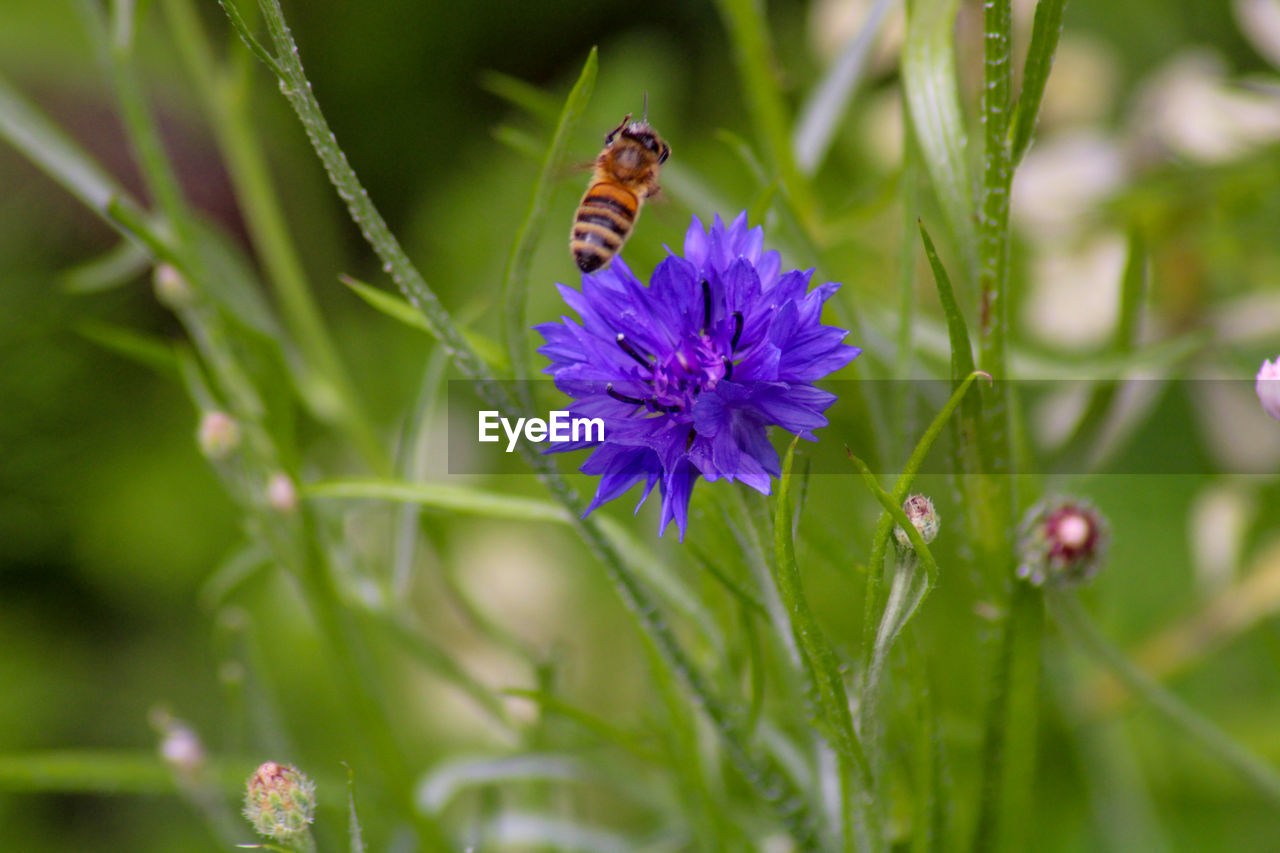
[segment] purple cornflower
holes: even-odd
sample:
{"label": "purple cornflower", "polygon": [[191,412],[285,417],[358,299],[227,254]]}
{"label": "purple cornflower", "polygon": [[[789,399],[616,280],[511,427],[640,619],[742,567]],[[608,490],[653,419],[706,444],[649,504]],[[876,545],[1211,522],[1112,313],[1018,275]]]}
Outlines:
{"label": "purple cornflower", "polygon": [[538,350],[552,361],[544,371],[554,377],[557,388],[575,399],[568,409],[576,416],[604,419],[604,442],[559,443],[551,452],[597,447],[579,470],[602,477],[587,513],[644,480],[645,486],[637,510],[657,484],[662,497],[659,536],[673,519],[684,539],[691,489],[698,478],[738,480],[767,495],[780,470],[779,458],[767,435],[767,427],[775,425],[811,441],[814,430],[828,423],[822,413],[837,399],[811,383],[848,364],[861,350],[842,343],[848,331],[819,324],[822,305],[840,286],[830,282],[807,292],[812,270],[781,272],[778,252],[764,252],[762,228],[748,229],[745,211],[727,226],[717,216],[708,232],[695,216],[686,235],[683,256],[673,255],[660,262],[647,288],[637,280],[619,256],[606,270],[582,277],[582,292],[558,284],[565,302],[581,317],[581,324],[568,317],[536,327],[547,343]]}

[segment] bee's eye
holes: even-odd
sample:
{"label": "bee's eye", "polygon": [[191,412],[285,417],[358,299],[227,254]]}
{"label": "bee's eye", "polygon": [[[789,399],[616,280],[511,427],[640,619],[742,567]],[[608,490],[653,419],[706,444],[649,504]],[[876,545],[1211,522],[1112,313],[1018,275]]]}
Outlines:
{"label": "bee's eye", "polygon": [[668,158],[670,154],[670,146],[663,146],[658,160],[659,164],[665,163]]}

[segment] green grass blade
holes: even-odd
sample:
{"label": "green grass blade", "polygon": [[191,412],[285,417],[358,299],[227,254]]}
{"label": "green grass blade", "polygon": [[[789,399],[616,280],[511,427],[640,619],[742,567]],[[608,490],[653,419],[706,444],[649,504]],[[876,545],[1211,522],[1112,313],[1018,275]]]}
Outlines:
{"label": "green grass blade", "polygon": [[918,221],[918,226],[928,261],[932,270],[936,287],[945,318],[950,345],[952,379],[959,381],[976,370],[971,342],[966,321],[960,308],[949,276],[922,221]]}
{"label": "green grass blade", "polygon": [[787,109],[775,72],[776,65],[769,42],[767,21],[762,14],[763,5],[755,0],[717,0],[716,4],[724,21],[734,52],[734,59],[756,135],[762,140],[772,167],[781,178],[784,193],[808,235],[817,233],[818,212],[811,186],[799,170],[792,150]]}
{"label": "green grass blade", "polygon": [[272,72],[277,77],[283,79],[285,75],[283,69],[272,54],[253,35],[235,3],[230,0],[219,0],[219,4],[223,9],[236,32],[251,52],[263,62]]}
{"label": "green grass blade", "polygon": [[[377,479],[327,480],[303,487],[304,496],[325,499],[371,499],[413,504],[455,514],[510,521],[549,522],[571,525],[578,520],[561,505],[553,502],[439,483],[406,483]],[[698,599],[666,562],[660,560],[621,525],[603,516],[598,522],[603,534],[620,554],[627,554],[626,563],[670,605],[687,616],[715,648],[722,649],[725,643],[714,621]]]}
{"label": "green grass blade", "polygon": [[[171,794],[178,792],[173,772],[153,751],[89,751],[59,750],[53,751],[0,755],[0,790],[21,793]],[[220,782],[237,788],[241,779],[239,771],[230,776],[227,767],[217,767],[215,773]]]}
{"label": "green grass blade", "polygon": [[[870,765],[854,725],[838,655],[807,603],[796,558],[793,535],[794,507],[792,492],[792,475],[797,438],[791,442],[784,458],[774,519],[775,580],[781,600],[788,613],[804,667],[816,693],[826,736],[842,762],[855,772],[858,780],[851,786],[869,794],[874,785]],[[880,837],[875,827],[874,807],[865,811],[863,828],[874,840]],[[850,809],[854,800],[862,801],[862,793],[846,790],[843,796],[844,808]],[[853,849],[852,829],[847,829],[844,849]]]}
{"label": "green grass blade", "polygon": [[1280,806],[1280,771],[1263,761],[1212,723],[1199,715],[1142,670],[1106,639],[1092,622],[1074,590],[1051,590],[1046,597],[1052,617],[1069,636],[1139,698],[1151,706],[1188,739],[1201,745],[1206,752],[1230,766],[1275,806]]}
{"label": "green grass blade", "polygon": [[411,503],[457,514],[514,521],[522,521],[567,523],[570,519],[569,513],[561,506],[547,501],[437,483],[403,483],[374,479],[332,480],[308,485],[304,489],[304,495],[317,498],[369,499]]}
{"label": "green grass blade", "polygon": [[356,807],[354,791],[354,771],[348,767],[348,833],[350,853],[366,853],[366,848],[363,840],[361,827]]}
{"label": "green grass blade", "polygon": [[526,314],[530,264],[549,211],[549,203],[556,175],[561,169],[570,140],[587,106],[594,88],[598,65],[597,50],[593,47],[576,82],[562,108],[553,138],[544,158],[542,168],[532,194],[527,215],[518,233],[504,273],[503,290],[504,338],[514,377],[523,383],[517,386],[526,408],[531,408],[527,381],[530,377],[527,318]]}
{"label": "green grass blade", "polygon": [[84,338],[129,360],[147,367],[168,378],[175,379],[179,378],[179,368],[172,344],[163,339],[145,335],[128,328],[92,321],[85,321],[77,325],[76,330]]}
{"label": "green grass blade", "polygon": [[[439,339],[431,325],[415,307],[396,296],[346,275],[341,275],[339,280],[374,309],[403,324]],[[507,370],[508,363],[500,345],[489,337],[470,329],[462,328],[460,334],[480,356],[499,370]]]}
{"label": "green grass blade", "polygon": [[62,278],[63,287],[70,293],[94,293],[117,288],[133,282],[151,266],[151,254],[144,246],[131,238],[125,238],[119,244],[97,258],[79,265],[64,272]]}
{"label": "green grass blade", "polygon": [[895,0],[876,0],[862,25],[849,40],[839,56],[801,109],[793,137],[793,145],[798,168],[803,174],[811,175],[820,167],[862,77],[870,50]]}
{"label": "green grass blade", "polygon": [[572,722],[584,730],[590,732],[602,741],[618,746],[638,758],[648,763],[657,763],[660,759],[658,753],[642,743],[639,739],[604,719],[545,691],[516,688],[509,688],[501,692],[506,695],[523,699],[536,703],[543,712],[554,714]]}
{"label": "green grass blade", "polygon": [[[480,76],[479,85],[485,90],[501,98],[516,107],[522,109],[541,122],[548,124],[558,121],[562,106],[558,99],[539,88],[520,79],[492,70],[485,70]],[[591,56],[595,56],[596,51],[593,47]]]}
{"label": "green grass blade", "polygon": [[911,5],[901,63],[904,90],[916,138],[950,233],[963,262],[966,280],[977,271],[977,238],[973,223],[974,203],[969,167],[965,150],[967,137],[959,100],[953,39],[958,0],[917,0]]}
{"label": "green grass blade", "polygon": [[574,782],[603,781],[584,762],[570,755],[539,753],[522,754],[492,758],[457,758],[441,764],[430,771],[418,782],[415,799],[420,808],[429,813],[439,813],[457,796],[466,789],[493,784],[504,784],[538,782]]}
{"label": "green grass blade", "polygon": [[4,78],[0,76],[0,135],[40,169],[89,208],[112,224],[117,225],[107,213],[110,200],[124,195],[124,189],[82,149],[19,94]]}
{"label": "green grass blade", "polygon": [[505,730],[509,731],[512,725],[505,707],[498,696],[474,677],[407,616],[402,616],[380,609],[369,608],[359,612],[362,617],[375,627],[384,632],[412,658],[447,684],[457,689],[469,698]]}
{"label": "green grass blade", "polygon": [[1066,0],[1039,0],[1035,12],[1031,40],[1024,66],[1021,91],[1016,108],[1012,127],[1011,160],[1016,165],[1022,158],[1031,141],[1048,77],[1051,70],[1062,26]]}
{"label": "green grass blade", "polygon": [[[873,536],[864,606],[864,657],[869,662],[872,649],[879,581],[894,524],[901,524],[906,517],[901,508],[916,475],[941,431],[966,395],[967,390],[977,377],[986,375],[979,371],[973,371],[960,383],[926,430],[907,461],[895,485],[887,507],[879,519]],[[872,474],[868,485],[879,501],[879,484]],[[866,468],[865,464],[850,453],[850,457],[861,470]],[[904,529],[910,538],[914,527]],[[937,579],[931,571],[930,576],[931,583]],[[868,468],[863,475],[865,481],[869,472]],[[929,565],[921,556],[928,570]]]}

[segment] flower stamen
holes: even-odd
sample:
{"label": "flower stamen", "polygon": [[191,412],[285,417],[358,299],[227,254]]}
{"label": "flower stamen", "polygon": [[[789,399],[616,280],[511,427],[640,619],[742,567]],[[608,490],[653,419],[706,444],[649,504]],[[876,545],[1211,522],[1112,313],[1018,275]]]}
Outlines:
{"label": "flower stamen", "polygon": [[625,337],[623,333],[616,334],[616,341],[618,345],[622,350],[639,364],[651,373],[653,372],[653,365],[651,361],[640,353]]}
{"label": "flower stamen", "polygon": [[648,401],[641,399],[628,396],[614,390],[611,383],[606,386],[606,393],[614,399],[624,403],[635,405],[645,405]]}
{"label": "flower stamen", "polygon": [[734,321],[734,330],[730,344],[730,353],[736,352],[743,331],[744,321],[743,315],[741,311],[735,311],[732,316]]}

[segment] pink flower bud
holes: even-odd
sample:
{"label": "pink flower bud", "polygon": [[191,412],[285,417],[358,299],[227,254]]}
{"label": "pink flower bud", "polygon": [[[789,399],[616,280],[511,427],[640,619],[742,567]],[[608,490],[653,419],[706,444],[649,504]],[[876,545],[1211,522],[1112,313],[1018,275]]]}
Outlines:
{"label": "pink flower bud", "polygon": [[293,841],[306,832],[314,819],[315,805],[315,787],[313,782],[294,767],[266,761],[248,780],[245,798],[244,816],[251,822],[258,833],[268,838],[286,842]]}
{"label": "pink flower bud", "polygon": [[1068,498],[1051,498],[1031,508],[1022,522],[1018,543],[1019,557],[1018,576],[1038,586],[1047,583],[1058,585],[1073,585],[1090,580],[1102,565],[1109,536],[1106,523],[1097,510],[1085,501]]}
{"label": "pink flower bud", "polygon": [[153,285],[157,299],[163,304],[173,310],[177,310],[190,306],[195,298],[190,285],[182,274],[173,266],[167,263],[161,263],[156,266],[153,272]]}
{"label": "pink flower bud", "polygon": [[1273,418],[1280,420],[1280,356],[1273,362],[1264,360],[1257,374],[1255,389],[1264,410]]}
{"label": "pink flower bud", "polygon": [[216,461],[226,459],[238,448],[240,441],[240,428],[236,420],[224,412],[218,411],[211,411],[204,414],[200,423],[197,436],[200,448],[207,457]]}
{"label": "pink flower bud", "polygon": [[[909,495],[903,505],[904,512],[917,530],[926,545],[932,542],[938,532],[940,524],[940,519],[930,499],[926,496],[919,494]],[[905,531],[899,526],[895,526],[894,531],[895,540],[904,548],[912,548],[911,542]]]}
{"label": "pink flower bud", "polygon": [[298,502],[297,489],[292,479],[284,473],[276,473],[269,478],[266,489],[267,504],[273,509],[282,513],[290,513],[296,510]]}

